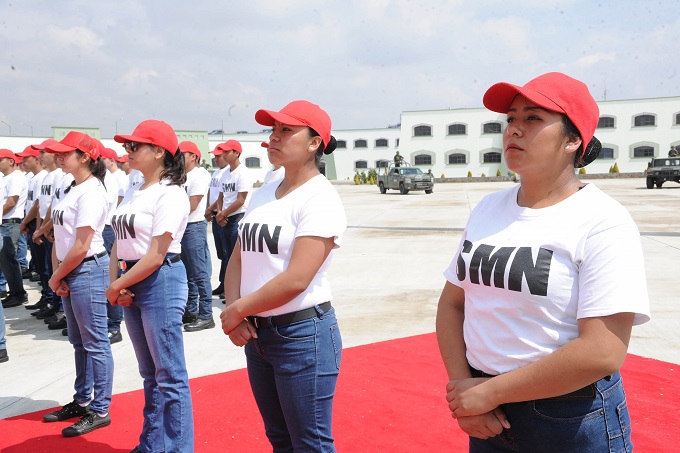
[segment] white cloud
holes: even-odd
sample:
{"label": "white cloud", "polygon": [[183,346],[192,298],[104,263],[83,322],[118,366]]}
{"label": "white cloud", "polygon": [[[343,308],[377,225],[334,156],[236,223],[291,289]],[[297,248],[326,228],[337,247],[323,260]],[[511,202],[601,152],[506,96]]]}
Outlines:
{"label": "white cloud", "polygon": [[616,60],[616,52],[609,52],[607,53],[597,53],[584,56],[580,58],[573,63],[580,68],[587,68],[592,67],[604,62],[614,63]]}
{"label": "white cloud", "polygon": [[160,77],[157,71],[151,69],[143,70],[135,68],[124,73],[121,77],[121,83],[128,87],[134,87],[141,84],[148,84],[152,79]]}
{"label": "white cloud", "polygon": [[53,25],[48,25],[44,32],[55,44],[64,47],[74,47],[87,54],[95,53],[104,43],[103,39],[98,36],[95,32],[84,27],[78,26],[64,29]]}

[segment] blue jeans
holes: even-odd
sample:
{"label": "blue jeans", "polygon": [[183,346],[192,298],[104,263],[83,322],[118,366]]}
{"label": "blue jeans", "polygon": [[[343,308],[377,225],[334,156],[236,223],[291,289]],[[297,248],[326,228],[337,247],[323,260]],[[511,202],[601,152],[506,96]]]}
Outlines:
{"label": "blue jeans", "polygon": [[188,223],[181,241],[181,256],[187,272],[188,286],[188,297],[186,313],[198,313],[200,319],[212,319],[212,291],[210,279],[212,271],[210,254],[207,241],[207,220],[196,222]]}
{"label": "blue jeans", "polygon": [[[53,271],[53,267],[51,257],[54,244],[45,238],[43,241],[46,251],[46,259],[48,279],[52,277]],[[48,294],[51,298],[51,301],[58,306],[61,311],[62,300],[61,297],[57,296],[50,288]],[[108,287],[108,281],[106,286]],[[46,287],[49,288],[49,285]]]}
{"label": "blue jeans", "polygon": [[22,269],[29,267],[29,263],[27,259],[28,239],[26,235],[20,232],[18,239],[17,249],[16,253],[17,259]]}
{"label": "blue jeans", "polygon": [[2,306],[2,304],[0,304],[0,349],[6,349],[6,330],[5,321],[4,310]]}
{"label": "blue jeans", "polygon": [[[123,307],[119,305],[112,305],[107,301],[108,332],[115,332],[120,331],[120,326],[123,319]],[[105,226],[102,232],[102,236],[107,253],[110,255],[115,239],[115,234],[110,224]]]}
{"label": "blue jeans", "polygon": [[20,232],[18,223],[3,223],[0,227],[0,234],[2,238],[2,247],[0,251],[0,267],[3,272],[9,287],[9,295],[18,296],[22,296],[27,293],[24,289],[20,264],[17,260],[17,251]]}
{"label": "blue jeans", "polygon": [[470,452],[476,453],[499,452],[564,453],[599,452],[633,452],[631,440],[631,423],[621,377],[618,372],[608,378],[597,381],[595,399],[565,400],[540,400],[502,405],[512,428],[503,431],[499,436],[486,440],[470,437]]}
{"label": "blue jeans", "polygon": [[28,232],[28,243],[32,259],[31,259],[35,272],[40,276],[41,293],[42,297],[48,302],[52,302],[56,297],[56,296],[49,286],[48,282],[51,275],[48,271],[47,259],[51,260],[51,255],[47,257],[47,247],[44,242],[39,244],[35,243],[32,239],[33,234],[36,228],[36,221],[34,220],[27,224]]}
{"label": "blue jeans", "polygon": [[185,361],[182,331],[182,320],[188,293],[185,267],[182,262],[171,263],[167,260],[158,269],[142,281],[128,288],[135,294],[132,306],[124,308],[127,329],[135,351],[144,388],[145,404],[143,411],[144,419],[139,448],[146,452],[193,452],[194,435],[192,403]]}
{"label": "blue jeans", "polygon": [[266,434],[275,452],[311,451],[335,452],[332,434],[332,406],[342,353],[342,341],[334,310],[323,313],[317,308],[320,316],[282,326],[274,326],[258,329],[258,338],[251,339],[245,347],[250,384],[265,426]]}
{"label": "blue jeans", "polygon": [[[99,413],[107,413],[111,402],[114,366],[113,358],[107,332],[106,317],[106,300],[105,291],[109,282],[109,257],[105,256],[80,263],[64,280],[70,287],[70,296],[61,296],[68,327],[68,337],[75,350],[75,363],[76,375],[74,400],[79,403],[88,403],[92,398],[91,409]],[[94,398],[91,396],[94,389]]]}
{"label": "blue jeans", "polygon": [[222,288],[223,286],[224,275],[226,271],[227,260],[226,256],[224,240],[224,227],[220,226],[217,221],[213,220],[212,225],[212,233],[215,245],[217,258],[220,260],[220,264],[219,281],[218,288]]}

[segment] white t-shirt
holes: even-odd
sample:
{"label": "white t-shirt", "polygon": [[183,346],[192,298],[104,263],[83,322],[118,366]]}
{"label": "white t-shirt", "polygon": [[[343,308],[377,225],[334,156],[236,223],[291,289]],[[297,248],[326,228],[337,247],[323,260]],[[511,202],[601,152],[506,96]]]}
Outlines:
{"label": "white t-shirt", "polygon": [[119,170],[111,173],[116,180],[118,189],[118,196],[123,197],[128,187],[129,181],[128,175],[123,171],[119,169]]}
{"label": "white t-shirt", "polygon": [[208,203],[211,205],[216,202],[218,198],[221,191],[220,183],[220,179],[221,179],[224,173],[229,167],[224,167],[226,168],[218,169],[212,173],[210,182],[209,191]]}
{"label": "white t-shirt", "polygon": [[268,171],[265,176],[263,184],[267,184],[280,181],[284,178],[285,174],[285,167],[280,167],[275,170],[273,168]]}
{"label": "white t-shirt", "polygon": [[[254,193],[246,214],[238,225],[241,251],[242,266],[240,293],[244,296],[254,292],[285,270],[289,263],[296,238],[306,236],[334,238],[335,248],[340,247],[347,222],[343,205],[337,192],[323,175],[318,175],[284,197],[277,200],[275,195],[277,184],[268,184],[261,187]],[[326,276],[334,251],[331,251],[306,290],[289,302],[279,307],[257,314],[261,316],[271,316],[298,311],[331,300],[331,288]]]}
{"label": "white t-shirt", "polygon": [[15,170],[4,177],[6,187],[7,197],[18,196],[17,202],[12,209],[2,216],[3,219],[10,219],[14,218],[19,219],[23,219],[24,215],[24,208],[26,203],[28,192],[28,183],[22,171],[18,170]]}
{"label": "white t-shirt", "polygon": [[[239,192],[246,192],[250,193],[252,190],[253,182],[245,165],[239,165],[235,170],[231,171],[229,167],[225,167],[226,170],[223,174],[220,180],[220,186],[223,196],[223,200],[222,209],[225,209],[236,201]],[[230,216],[245,212],[249,202],[249,196],[240,208],[230,214]]]}
{"label": "white t-shirt", "polygon": [[25,214],[27,214],[33,206],[38,198],[44,178],[47,176],[48,172],[43,169],[39,173],[34,175],[30,180],[28,184],[28,188],[27,199],[25,207]]}
{"label": "white t-shirt", "polygon": [[71,174],[64,173],[62,169],[59,168],[52,173],[55,173],[54,178],[52,185],[52,203],[54,207],[63,197],[67,188],[73,183],[74,179]]}
{"label": "white t-shirt", "polygon": [[203,195],[196,209],[189,214],[188,221],[190,223],[205,220],[204,216],[207,205],[207,193],[209,188],[211,177],[210,173],[203,167],[198,166],[187,173],[187,182],[181,186],[186,192],[188,197]]}
{"label": "white t-shirt", "polygon": [[110,225],[111,218],[116,207],[118,202],[118,196],[119,192],[118,183],[114,175],[108,170],[106,170],[104,181],[105,189],[107,193],[107,215],[105,224]]}
{"label": "white t-shirt", "polygon": [[46,216],[52,202],[53,194],[53,188],[55,177],[59,176],[58,170],[53,170],[47,174],[41,183],[40,190],[38,194],[39,206],[39,215],[41,219],[45,219]]}
{"label": "white t-shirt", "polygon": [[177,185],[169,185],[162,182],[140,190],[141,184],[135,185],[128,190],[120,204],[116,209],[111,221],[111,225],[116,235],[117,251],[118,258],[124,260],[139,260],[149,252],[152,238],[170,232],[173,239],[167,253],[181,253],[181,240],[186,227],[189,210],[189,203],[188,198],[181,187]]}
{"label": "white t-shirt", "polygon": [[52,220],[54,225],[55,247],[56,255],[58,260],[63,260],[75,243],[77,228],[88,226],[94,229],[94,234],[86,256],[88,257],[105,251],[102,233],[106,217],[107,207],[106,199],[107,195],[105,188],[97,178],[92,177],[79,184],[74,186],[52,207]]}
{"label": "white t-shirt", "polygon": [[465,305],[464,338],[467,349],[467,359],[472,367],[494,375],[520,368],[550,354],[578,336],[578,319],[611,315],[624,312],[635,312],[634,325],[650,320],[650,313],[641,243],[638,229],[626,209],[591,183],[556,205],[541,209],[523,208],[516,203],[519,186],[486,196],[472,212],[458,250],[450,266],[444,273],[447,280],[465,290]]}
{"label": "white t-shirt", "polygon": [[135,169],[132,169],[127,177],[128,177],[128,182],[126,187],[126,191],[133,186],[141,184],[144,180],[143,174],[139,170]]}

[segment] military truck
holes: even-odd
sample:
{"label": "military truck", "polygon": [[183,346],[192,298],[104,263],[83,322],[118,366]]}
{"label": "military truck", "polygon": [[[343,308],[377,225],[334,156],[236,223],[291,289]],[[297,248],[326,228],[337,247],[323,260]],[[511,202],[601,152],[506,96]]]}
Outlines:
{"label": "military truck", "polygon": [[655,186],[660,189],[665,181],[674,181],[680,183],[680,157],[666,157],[664,158],[653,158],[649,163],[646,172],[646,188],[651,189]]}
{"label": "military truck", "polygon": [[388,189],[399,190],[401,194],[405,195],[412,190],[424,190],[426,194],[432,194],[434,185],[434,176],[430,173],[423,173],[420,168],[413,167],[403,163],[397,167],[392,164],[387,167],[383,167],[384,171],[379,173],[377,179],[377,184],[381,193],[385,194]]}

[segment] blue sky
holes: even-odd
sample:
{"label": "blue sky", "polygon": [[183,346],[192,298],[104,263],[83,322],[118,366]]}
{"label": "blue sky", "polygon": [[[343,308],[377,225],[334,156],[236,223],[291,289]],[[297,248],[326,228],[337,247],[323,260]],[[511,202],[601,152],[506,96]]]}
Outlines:
{"label": "blue sky", "polygon": [[[260,130],[253,117],[258,108],[278,109],[294,98],[316,102],[329,112],[336,129],[383,127],[400,122],[401,111],[471,107],[480,107],[483,92],[496,81],[522,84],[543,72],[561,71],[586,82],[596,100],[607,100],[680,95],[680,3],[675,0],[645,1],[527,0],[523,1],[355,0],[322,1],[316,0],[181,1],[175,0],[61,1],[0,0],[0,120],[11,125],[13,135],[50,135],[52,126],[100,127],[103,137],[129,132],[144,118],[163,119],[178,129],[191,129]],[[7,126],[0,123],[0,135],[10,132]]]}

